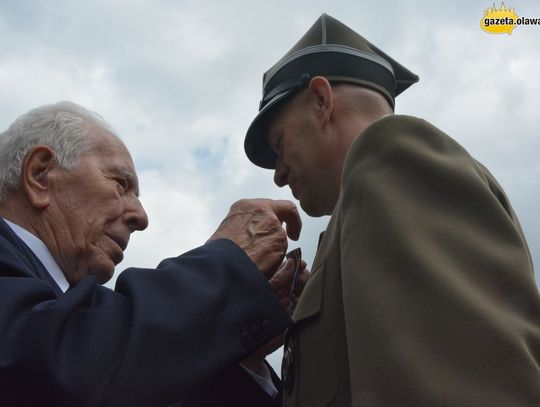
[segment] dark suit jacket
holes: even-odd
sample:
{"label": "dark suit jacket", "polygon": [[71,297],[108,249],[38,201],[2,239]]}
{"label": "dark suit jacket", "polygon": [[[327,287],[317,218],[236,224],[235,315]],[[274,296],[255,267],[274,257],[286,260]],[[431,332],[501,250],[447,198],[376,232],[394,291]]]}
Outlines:
{"label": "dark suit jacket", "polygon": [[[252,378],[242,367],[237,364],[226,368],[201,383],[190,391],[188,396],[179,404],[173,407],[280,407],[282,396],[280,391],[275,399],[268,395]],[[273,381],[279,391],[281,388],[281,384],[280,380],[270,366],[268,365]]]}
{"label": "dark suit jacket", "polygon": [[[290,324],[290,320],[281,307],[259,270],[238,246],[227,240],[214,241],[180,256],[162,261],[155,270],[131,268],[120,274],[114,291],[98,285],[90,275],[62,295],[39,261],[4,221],[0,219],[0,406],[16,406],[161,406],[179,400],[196,384],[245,357],[263,342],[275,336]],[[258,331],[256,339],[251,336],[253,331]]]}

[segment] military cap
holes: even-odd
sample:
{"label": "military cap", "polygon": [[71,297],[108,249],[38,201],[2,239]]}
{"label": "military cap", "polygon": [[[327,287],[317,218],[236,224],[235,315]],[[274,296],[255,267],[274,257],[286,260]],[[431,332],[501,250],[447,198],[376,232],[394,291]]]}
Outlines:
{"label": "military cap", "polygon": [[394,98],[418,80],[418,76],[407,69],[368,41],[363,37],[339,21],[326,14],[322,15],[302,38],[273,66],[263,76],[263,93],[259,108],[259,112],[248,129],[244,144],[246,155],[255,165],[265,168],[274,168],[277,157],[268,144],[265,121],[269,112],[299,90],[308,86],[311,77],[323,76],[332,82],[347,82],[368,87],[380,92],[394,107]]}

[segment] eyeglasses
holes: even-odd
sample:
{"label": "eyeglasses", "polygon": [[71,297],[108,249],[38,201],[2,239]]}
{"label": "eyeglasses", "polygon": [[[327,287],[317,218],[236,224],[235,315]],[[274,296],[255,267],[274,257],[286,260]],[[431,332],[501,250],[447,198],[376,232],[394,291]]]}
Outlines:
{"label": "eyeglasses", "polygon": [[289,293],[289,314],[292,315],[294,311],[298,301],[299,294],[299,277],[301,270],[300,266],[301,264],[301,248],[297,248],[286,254],[286,259],[292,259],[295,263],[295,269],[291,289]]}

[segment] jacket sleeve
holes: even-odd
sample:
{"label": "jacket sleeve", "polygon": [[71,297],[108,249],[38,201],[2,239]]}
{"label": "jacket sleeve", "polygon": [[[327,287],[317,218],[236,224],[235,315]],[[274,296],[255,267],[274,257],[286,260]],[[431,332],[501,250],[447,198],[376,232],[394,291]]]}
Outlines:
{"label": "jacket sleeve", "polygon": [[423,120],[406,117],[389,117],[375,123],[362,134],[349,153],[344,172],[341,206],[341,236],[342,282],[353,404],[361,405],[367,394],[374,405],[395,406],[540,406],[540,303],[527,246],[516,218],[504,194],[491,175],[475,161],[455,141]]}
{"label": "jacket sleeve", "polygon": [[2,244],[0,257],[0,405],[106,405],[155,406],[166,405],[181,398],[190,387],[228,365],[242,359],[265,341],[271,339],[290,324],[290,320],[278,303],[268,284],[255,265],[238,246],[227,240],[217,240],[177,257],[165,260],[154,270],[132,268],[124,271],[119,277],[114,291],[95,284],[94,277],[87,277],[58,299],[47,282],[29,277],[22,263]]}
{"label": "jacket sleeve", "polygon": [[244,406],[263,407],[281,407],[281,382],[269,364],[267,364],[271,374],[273,381],[279,392],[275,399],[270,396],[266,392],[239,364],[235,364],[223,369],[213,376],[202,382],[190,391],[187,397],[180,404],[172,407],[240,407]]}

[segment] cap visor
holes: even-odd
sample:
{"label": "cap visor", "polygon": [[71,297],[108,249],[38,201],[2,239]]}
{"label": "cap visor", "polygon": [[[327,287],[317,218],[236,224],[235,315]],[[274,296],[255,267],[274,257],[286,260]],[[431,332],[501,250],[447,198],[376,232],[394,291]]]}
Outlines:
{"label": "cap visor", "polygon": [[262,108],[249,127],[245,138],[244,147],[246,155],[252,163],[260,167],[268,169],[274,169],[277,161],[277,156],[268,143],[268,125],[267,120],[270,112],[276,108],[278,104],[295,92],[298,88],[289,89],[277,95],[273,98]]}

